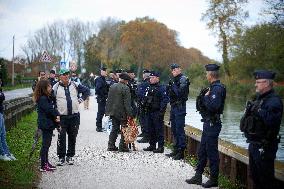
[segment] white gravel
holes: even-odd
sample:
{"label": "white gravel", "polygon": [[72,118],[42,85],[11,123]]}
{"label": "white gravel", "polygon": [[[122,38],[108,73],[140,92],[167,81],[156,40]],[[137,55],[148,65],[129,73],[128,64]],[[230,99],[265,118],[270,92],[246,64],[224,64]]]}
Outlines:
{"label": "white gravel", "polygon": [[[81,106],[81,123],[77,140],[75,160],[75,165],[66,165],[59,167],[53,172],[42,173],[42,178],[39,184],[38,188],[73,188],[112,189],[126,189],[131,188],[140,189],[160,189],[171,188],[175,189],[179,188],[202,188],[201,186],[193,185],[188,185],[184,180],[194,175],[194,168],[182,161],[175,161],[165,156],[171,150],[166,149],[164,154],[155,154],[151,152],[145,152],[141,149],[149,145],[136,143],[138,147],[138,151],[128,153],[114,152],[107,152],[108,133],[99,133],[95,131],[96,127],[95,124],[96,120],[97,104],[93,96],[90,99],[90,110],[83,110],[83,106]],[[57,136],[53,138],[49,156],[50,160],[54,165],[57,161],[56,150],[56,144]],[[208,180],[203,175],[203,181]],[[118,147],[119,138],[117,138],[117,145]]]}

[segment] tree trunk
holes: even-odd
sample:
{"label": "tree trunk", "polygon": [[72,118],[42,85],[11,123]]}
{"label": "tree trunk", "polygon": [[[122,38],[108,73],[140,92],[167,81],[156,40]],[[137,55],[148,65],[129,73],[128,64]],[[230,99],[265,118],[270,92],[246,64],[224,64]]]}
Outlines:
{"label": "tree trunk", "polygon": [[227,37],[221,26],[220,25],[220,29],[222,40],[222,55],[224,67],[225,72],[226,76],[230,77],[231,75],[229,70],[229,66],[228,63],[229,65],[228,52],[228,42]]}

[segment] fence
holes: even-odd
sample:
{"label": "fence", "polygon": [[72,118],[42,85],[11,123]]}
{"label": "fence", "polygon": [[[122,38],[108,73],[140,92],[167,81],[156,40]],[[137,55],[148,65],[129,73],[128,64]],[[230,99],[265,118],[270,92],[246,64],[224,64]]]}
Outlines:
{"label": "fence", "polygon": [[20,97],[22,98],[11,99],[13,100],[6,101],[3,103],[4,107],[4,109],[5,125],[7,130],[11,129],[11,128],[16,126],[17,121],[19,121],[20,120],[22,116],[26,115],[31,112],[35,109],[35,105],[33,102],[31,97]]}

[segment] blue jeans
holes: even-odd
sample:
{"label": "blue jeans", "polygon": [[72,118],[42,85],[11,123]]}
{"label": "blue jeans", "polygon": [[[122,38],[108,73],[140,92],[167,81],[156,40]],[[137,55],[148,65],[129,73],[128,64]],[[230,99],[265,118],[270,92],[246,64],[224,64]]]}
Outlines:
{"label": "blue jeans", "polygon": [[10,153],[6,140],[6,132],[4,120],[3,114],[0,113],[0,155],[4,155],[5,154],[10,155]]}

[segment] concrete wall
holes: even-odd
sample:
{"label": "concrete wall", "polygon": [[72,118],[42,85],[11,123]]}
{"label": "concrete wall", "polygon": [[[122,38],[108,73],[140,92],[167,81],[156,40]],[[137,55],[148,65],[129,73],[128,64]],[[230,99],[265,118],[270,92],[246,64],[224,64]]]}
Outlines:
{"label": "concrete wall", "polygon": [[[249,176],[249,170],[248,161],[249,163],[248,153],[247,149],[242,148],[231,143],[223,140],[219,139],[218,147],[220,160],[220,172],[228,178],[229,178],[232,183],[236,183],[237,182],[246,188],[252,188],[252,181]],[[192,155],[197,157],[197,154],[201,139],[202,131],[193,127],[187,125],[185,128],[187,147],[187,154]],[[277,178],[277,182],[278,186],[284,186],[284,163],[279,161],[275,161],[275,177]],[[171,143],[173,142],[173,138],[171,134],[171,128],[167,122],[164,126],[165,138],[166,141]]]}

